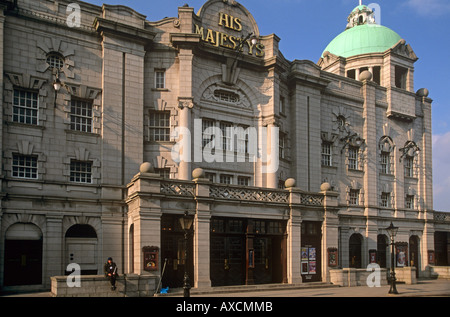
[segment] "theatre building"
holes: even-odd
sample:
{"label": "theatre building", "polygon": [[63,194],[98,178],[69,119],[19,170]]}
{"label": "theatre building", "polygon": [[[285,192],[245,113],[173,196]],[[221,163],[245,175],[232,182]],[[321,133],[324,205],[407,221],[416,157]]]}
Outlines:
{"label": "theatre building", "polygon": [[50,288],[51,277],[71,274],[70,263],[80,265],[82,275],[103,275],[103,263],[112,256],[124,278],[150,278],[154,289],[162,278],[161,287],[181,288],[186,270],[193,288],[202,289],[227,285],[333,283],[347,274],[362,274],[370,263],[390,268],[390,239],[386,229],[392,223],[399,229],[394,241],[398,276],[431,277],[440,267],[449,265],[450,215],[433,211],[431,101],[427,88],[414,87],[414,67],[418,59],[407,39],[377,22],[373,10],[362,4],[342,18],[342,29],[329,32],[330,42],[316,62],[303,60],[300,47],[296,61],[287,60],[279,49],[279,36],[260,34],[257,22],[243,5],[233,0],[208,0],[201,8],[179,7],[177,16],[153,22],[129,7],[62,0],[0,0],[1,77],[0,156],[0,286],[2,290]]}

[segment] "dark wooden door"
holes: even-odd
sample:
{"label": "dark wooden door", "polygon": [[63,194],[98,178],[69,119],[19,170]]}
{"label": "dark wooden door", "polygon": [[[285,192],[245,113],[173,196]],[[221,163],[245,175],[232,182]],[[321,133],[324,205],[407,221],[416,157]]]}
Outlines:
{"label": "dark wooden door", "polygon": [[5,240],[5,255],[4,278],[4,286],[35,285],[42,284],[42,240]]}
{"label": "dark wooden door", "polygon": [[416,277],[419,277],[419,262],[418,264],[419,258],[419,238],[416,236],[411,236],[409,240],[409,244],[410,256],[409,255],[410,262],[410,266],[416,268]]}
{"label": "dark wooden door", "polygon": [[273,266],[272,243],[272,239],[265,237],[255,237],[253,241],[254,251],[255,255],[254,264],[255,265],[254,272],[254,280],[255,284],[267,284],[273,282]]}
{"label": "dark wooden door", "polygon": [[212,235],[211,240],[210,277],[212,286],[220,286],[241,285],[245,284],[245,236],[243,235],[228,236],[220,235]]}

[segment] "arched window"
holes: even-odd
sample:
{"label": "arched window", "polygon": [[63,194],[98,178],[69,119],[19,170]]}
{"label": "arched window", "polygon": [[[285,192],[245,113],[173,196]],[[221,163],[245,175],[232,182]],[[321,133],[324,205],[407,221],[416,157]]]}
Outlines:
{"label": "arched window", "polygon": [[388,247],[389,246],[387,237],[383,234],[379,234],[377,237],[377,261],[378,265],[382,268],[386,268],[387,267],[387,263]]}

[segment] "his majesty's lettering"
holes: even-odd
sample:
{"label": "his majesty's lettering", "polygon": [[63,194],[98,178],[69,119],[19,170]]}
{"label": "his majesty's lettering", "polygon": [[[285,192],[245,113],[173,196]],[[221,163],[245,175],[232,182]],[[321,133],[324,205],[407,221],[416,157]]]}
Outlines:
{"label": "his majesty's lettering", "polygon": [[[235,36],[222,32],[210,29],[206,29],[202,26],[195,24],[195,33],[201,35],[201,40],[217,47],[222,47],[231,49],[235,50],[238,46],[241,52],[247,51],[249,55],[253,55],[257,57],[263,57],[265,54],[264,49],[264,45],[260,43],[254,44],[250,40],[246,40],[241,47],[239,47],[240,43],[244,40],[244,36],[239,37]],[[218,25],[224,28],[239,32],[243,30],[242,22],[240,18],[234,17],[230,15],[220,12],[219,17]]]}

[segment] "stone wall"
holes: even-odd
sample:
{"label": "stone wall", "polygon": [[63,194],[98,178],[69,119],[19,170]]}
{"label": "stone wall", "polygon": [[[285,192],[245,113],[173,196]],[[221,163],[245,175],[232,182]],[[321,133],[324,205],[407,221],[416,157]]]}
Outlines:
{"label": "stone wall", "polygon": [[[54,297],[140,297],[153,296],[155,292],[158,283],[158,279],[154,276],[150,276],[130,274],[131,275],[120,275],[116,282],[116,290],[111,290],[109,281],[102,275],[88,275],[80,277],[80,287],[69,287],[67,281],[68,276],[57,276],[51,277],[51,295]],[[74,280],[69,278],[69,282]]]}

